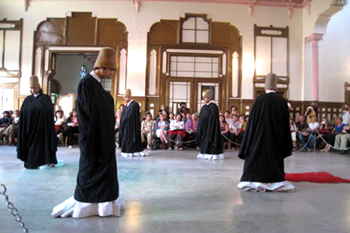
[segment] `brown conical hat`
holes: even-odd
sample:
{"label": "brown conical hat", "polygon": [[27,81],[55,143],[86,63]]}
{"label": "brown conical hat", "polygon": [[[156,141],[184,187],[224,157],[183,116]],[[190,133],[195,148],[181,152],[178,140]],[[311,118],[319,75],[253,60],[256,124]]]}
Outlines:
{"label": "brown conical hat", "polygon": [[211,100],[212,99],[213,91],[211,89],[207,89],[203,95],[203,99],[207,98],[208,96]]}
{"label": "brown conical hat", "polygon": [[37,76],[36,75],[32,75],[30,78],[30,88],[40,88],[40,84]]}
{"label": "brown conical hat", "polygon": [[124,98],[125,97],[131,98],[132,96],[131,90],[130,89],[126,89],[124,94]]}
{"label": "brown conical hat", "polygon": [[116,69],[116,59],[115,50],[111,48],[107,47],[106,48],[102,48],[99,53],[95,63],[94,66],[94,68],[99,68],[104,67],[102,68]]}
{"label": "brown conical hat", "polygon": [[273,73],[269,73],[266,77],[265,84],[265,89],[277,90],[277,75]]}

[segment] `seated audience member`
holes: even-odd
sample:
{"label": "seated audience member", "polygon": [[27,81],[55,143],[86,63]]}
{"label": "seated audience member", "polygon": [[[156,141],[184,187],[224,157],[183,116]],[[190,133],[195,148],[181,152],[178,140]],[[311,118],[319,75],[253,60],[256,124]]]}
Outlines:
{"label": "seated audience member", "polygon": [[160,140],[162,143],[162,149],[165,149],[165,144],[169,143],[168,142],[168,140],[166,138],[167,132],[169,128],[169,122],[167,121],[166,120],[165,114],[162,114],[162,112],[159,116],[159,120],[155,122],[157,123],[155,125],[156,131],[156,135]]}
{"label": "seated audience member", "polygon": [[155,131],[154,120],[152,120],[152,116],[151,113],[147,112],[145,116],[145,118],[141,123],[141,142],[144,143],[147,138],[147,147],[145,148],[149,149],[151,148],[151,144],[153,136],[155,135]]}
{"label": "seated audience member", "polygon": [[233,114],[234,115],[239,115],[238,111],[236,110],[238,109],[237,106],[233,105],[232,107],[231,105],[231,113],[230,114],[232,119]]}
{"label": "seated audience member", "polygon": [[305,116],[301,115],[299,116],[299,120],[300,121],[296,122],[296,127],[298,128],[298,132],[297,135],[299,142],[300,140],[301,147],[303,150],[304,151],[312,151],[311,149],[314,145],[316,137],[316,136],[311,134],[311,129],[310,131],[309,126],[305,120]]}
{"label": "seated audience member", "polygon": [[14,111],[13,110],[9,110],[9,113],[12,120],[14,119]]}
{"label": "seated audience member", "polygon": [[73,141],[74,133],[79,133],[77,112],[74,108],[66,122],[66,126],[65,130],[61,133],[60,132],[59,137],[62,137],[63,135],[63,141],[65,137],[68,137],[68,147],[71,148],[73,147]]}
{"label": "seated audience member", "polygon": [[182,115],[182,120],[184,123],[185,125],[186,123],[189,115],[189,118],[191,118],[191,114],[189,113],[186,114],[182,112],[183,113],[179,113]]}
{"label": "seated audience member", "polygon": [[186,132],[184,130],[184,123],[182,120],[182,116],[181,114],[177,114],[175,120],[171,120],[170,125],[170,130],[168,131],[168,135],[170,143],[169,150],[173,150],[174,148],[174,141],[176,141],[176,149],[181,150],[183,150],[183,138],[187,137],[186,136]]}
{"label": "seated audience member", "polygon": [[120,125],[121,111],[122,110],[118,109],[115,115],[116,118],[114,130],[115,133],[116,147],[120,148],[118,147],[120,147],[119,138],[119,131]]}
{"label": "seated audience member", "polygon": [[350,110],[348,105],[346,103],[343,107],[343,113],[342,118],[343,122],[345,125],[349,125],[350,121]]}
{"label": "seated audience member", "polygon": [[317,137],[317,143],[318,145],[321,141],[321,136],[326,142],[326,146],[321,151],[329,152],[331,148],[331,146],[334,146],[335,138],[336,134],[333,134],[330,129],[328,122],[328,120],[323,118],[319,128],[318,131],[319,135]]}
{"label": "seated audience member", "polygon": [[323,117],[321,123],[320,121],[320,126],[323,125],[323,129],[327,129],[330,130],[334,127],[332,127],[330,122],[329,121],[326,117]]}
{"label": "seated audience member", "polygon": [[12,139],[10,134],[11,130],[12,119],[10,115],[9,111],[5,111],[3,112],[3,116],[0,120],[0,136],[4,137],[2,139],[5,144],[12,144]]}
{"label": "seated audience member", "polygon": [[170,112],[172,113],[169,113],[169,117],[168,122],[170,123],[173,119],[174,121],[175,115],[174,117],[174,113]]}
{"label": "seated audience member", "polygon": [[56,135],[58,135],[63,132],[66,120],[66,117],[64,115],[62,110],[57,110],[55,114],[54,120],[55,122],[55,129]]}
{"label": "seated audience member", "polygon": [[240,127],[241,127],[240,123],[238,119],[238,117],[236,114],[232,116],[232,120],[230,124],[229,125],[229,132],[231,143],[232,145],[230,146],[234,148],[232,149],[237,149],[238,143],[239,145],[242,139],[242,135],[240,135]]}
{"label": "seated audience member", "polygon": [[342,121],[342,118],[337,118],[336,117],[335,122],[333,126],[333,130],[332,132],[336,134],[343,132],[343,129],[345,125]]}
{"label": "seated audience member", "polygon": [[17,136],[19,120],[20,115],[20,111],[19,110],[15,110],[12,118],[13,120],[12,119],[12,124],[10,125],[11,129],[10,127],[9,137],[9,141],[12,142],[13,145],[16,145]]}
{"label": "seated audience member", "polygon": [[225,111],[224,116],[225,116],[225,120],[229,125],[232,121],[232,116],[231,116],[229,111]]}
{"label": "seated audience member", "polygon": [[[191,114],[187,114],[187,118],[188,118],[187,122],[185,124],[185,129],[187,138],[191,141],[196,139],[196,136],[198,124],[198,115],[195,113]],[[194,147],[197,146],[198,146],[196,142],[197,141],[192,141],[190,145]],[[199,149],[199,148],[200,147],[196,148]]]}
{"label": "seated audience member", "polygon": [[229,126],[225,119],[225,116],[222,114],[219,115],[220,127],[221,135],[223,135],[222,140],[223,138],[223,146],[224,144],[223,148],[227,148],[227,138],[229,138]]}
{"label": "seated audience member", "polygon": [[340,153],[345,154],[347,153],[348,143],[350,140],[350,126],[345,126],[343,129],[342,133],[336,135],[335,139],[334,148],[334,149],[339,151]]}
{"label": "seated audience member", "polygon": [[311,131],[312,132],[313,132],[317,131],[319,127],[319,123],[317,121],[317,117],[315,116],[313,117],[312,118],[312,122],[311,122],[308,124],[309,128]]}
{"label": "seated audience member", "polygon": [[243,114],[239,116],[239,121],[241,125],[241,131],[243,131],[243,133],[246,128],[247,123],[246,118],[247,117]]}
{"label": "seated audience member", "polygon": [[185,131],[187,131],[186,128],[186,124],[189,120],[189,124],[191,124],[192,118],[190,113],[187,113],[185,117],[185,119],[182,113],[183,118],[182,118],[184,122],[185,127]]}
{"label": "seated audience member", "polygon": [[245,115],[243,114],[239,116],[240,128],[240,134],[239,136],[242,140],[244,132],[246,128],[247,122],[245,120]]}
{"label": "seated audience member", "polygon": [[166,119],[164,120],[170,120],[168,119],[169,115],[169,112],[165,105],[161,105],[159,112],[163,113],[161,114],[167,114],[163,116],[166,116]]}
{"label": "seated audience member", "polygon": [[186,114],[190,112],[190,110],[191,109],[187,108],[187,104],[185,102],[181,102],[180,104],[180,108],[178,112],[179,113],[185,113]]}
{"label": "seated audience member", "polygon": [[297,132],[298,130],[294,121],[293,122],[293,118],[290,118],[290,126],[291,136],[293,144],[293,149],[297,148],[296,147],[296,143],[297,137],[296,139]]}

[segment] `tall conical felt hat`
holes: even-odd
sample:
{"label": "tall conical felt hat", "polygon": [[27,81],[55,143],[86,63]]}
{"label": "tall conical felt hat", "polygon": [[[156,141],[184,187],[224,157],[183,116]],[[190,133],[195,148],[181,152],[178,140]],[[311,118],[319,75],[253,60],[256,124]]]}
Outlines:
{"label": "tall conical felt hat", "polygon": [[124,98],[125,97],[131,98],[132,96],[131,90],[130,89],[126,89],[124,94]]}
{"label": "tall conical felt hat", "polygon": [[272,73],[270,73],[266,76],[265,85],[265,89],[277,90],[277,78],[276,74]]}
{"label": "tall conical felt hat", "polygon": [[208,96],[211,100],[212,99],[213,91],[211,89],[207,89],[203,95],[203,99],[207,98]]}
{"label": "tall conical felt hat", "polygon": [[115,50],[111,48],[107,47],[106,48],[102,48],[99,53],[96,61],[94,65],[94,68],[99,68],[99,67],[112,69],[116,69],[116,59]]}
{"label": "tall conical felt hat", "polygon": [[40,88],[40,86],[38,78],[36,75],[34,75],[30,77],[30,88]]}

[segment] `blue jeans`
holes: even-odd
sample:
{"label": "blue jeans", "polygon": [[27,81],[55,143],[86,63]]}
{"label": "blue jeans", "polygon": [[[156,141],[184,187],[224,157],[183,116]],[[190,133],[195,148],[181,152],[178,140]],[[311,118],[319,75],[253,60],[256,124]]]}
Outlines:
{"label": "blue jeans", "polygon": [[[298,140],[299,140],[301,144],[301,148],[312,148],[314,145],[316,138],[316,136],[312,134],[311,134],[307,136],[303,136],[302,134],[298,133]],[[307,145],[306,143],[307,141]]]}

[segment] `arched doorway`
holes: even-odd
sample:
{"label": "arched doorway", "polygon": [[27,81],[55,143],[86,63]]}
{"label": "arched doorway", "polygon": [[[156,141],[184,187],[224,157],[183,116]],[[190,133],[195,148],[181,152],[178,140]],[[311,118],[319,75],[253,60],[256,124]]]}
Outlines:
{"label": "arched doorway", "polygon": [[[125,80],[126,71],[126,63],[124,58],[127,51],[127,41],[128,33],[124,24],[115,19],[101,19],[92,16],[92,12],[74,12],[65,18],[49,18],[39,24],[35,33],[33,62],[34,61],[33,67],[34,73],[40,78],[44,93],[51,94],[51,81],[56,75],[57,56],[64,54],[97,54],[102,47],[110,47],[115,49],[117,54],[116,61],[117,70],[111,80],[110,87],[110,92],[115,100],[120,88],[117,84],[121,80]],[[81,77],[77,76],[78,80]]]}

